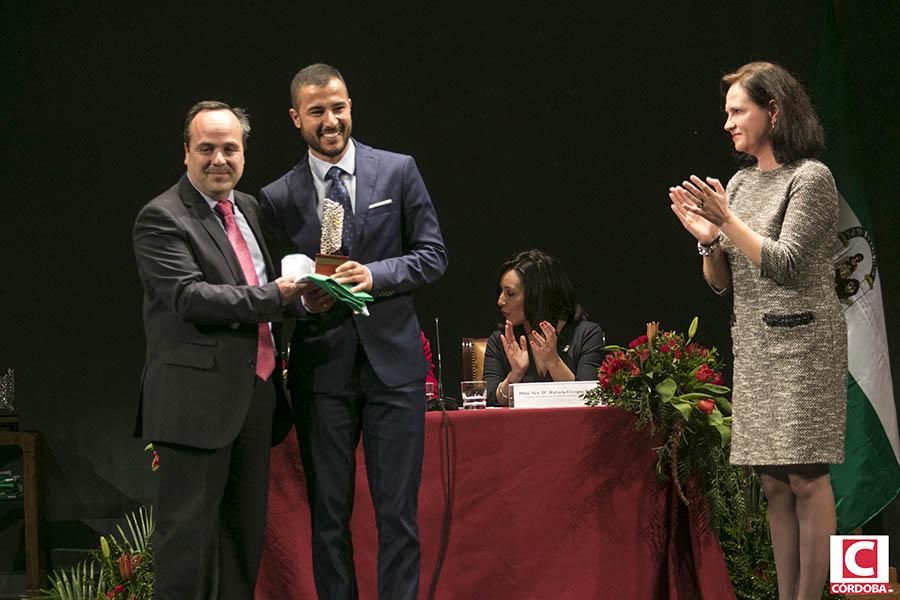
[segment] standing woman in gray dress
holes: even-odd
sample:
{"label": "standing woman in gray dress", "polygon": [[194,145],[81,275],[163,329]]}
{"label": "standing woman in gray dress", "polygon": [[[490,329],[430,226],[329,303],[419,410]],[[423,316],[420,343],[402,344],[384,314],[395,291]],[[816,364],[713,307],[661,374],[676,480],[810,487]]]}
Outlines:
{"label": "standing woman in gray dress", "polygon": [[754,62],[721,79],[725,103],[725,126],[743,165],[724,189],[717,179],[693,177],[670,189],[671,209],[697,241],[705,279],[717,293],[734,292],[734,313],[732,331],[734,357],[732,464],[754,465],[765,491],[781,600],[820,599],[829,568],[829,535],[834,533],[837,518],[827,465],[842,462],[846,406],[846,325],[834,286],[831,248],[836,238],[838,196],[830,170],[815,158],[824,148],[824,131],[802,86],[790,73],[772,63]]}

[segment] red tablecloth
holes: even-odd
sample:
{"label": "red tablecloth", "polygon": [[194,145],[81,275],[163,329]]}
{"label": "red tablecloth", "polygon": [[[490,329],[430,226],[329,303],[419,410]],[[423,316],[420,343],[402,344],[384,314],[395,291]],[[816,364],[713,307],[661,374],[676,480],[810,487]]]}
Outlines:
{"label": "red tablecloth", "polygon": [[[633,416],[614,408],[504,409],[447,413],[453,481],[448,544],[436,590],[435,599],[539,600],[622,599],[734,599],[719,542],[695,502],[689,510],[673,499],[672,487],[656,483],[654,445],[645,431],[635,432]],[[311,567],[310,522],[299,453],[293,433],[272,451],[269,509],[265,548],[256,591],[260,600],[316,599]],[[440,412],[426,415],[426,441],[419,509],[422,568],[419,598],[427,599],[439,550],[445,499],[447,458]],[[375,599],[377,532],[360,448],[352,531],[361,599]]]}

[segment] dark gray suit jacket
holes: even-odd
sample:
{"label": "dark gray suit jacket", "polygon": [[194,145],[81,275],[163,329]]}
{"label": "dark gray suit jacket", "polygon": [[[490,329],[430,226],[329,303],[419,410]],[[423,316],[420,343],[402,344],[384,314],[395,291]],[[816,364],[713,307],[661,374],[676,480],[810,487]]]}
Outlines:
{"label": "dark gray suit jacket", "polygon": [[[184,175],[177,184],[144,206],[134,224],[133,241],[139,274],[144,290],[143,313],[147,345],[135,434],[145,439],[211,449],[223,447],[235,439],[247,414],[255,380],[258,322],[281,320],[283,312],[271,262],[260,229],[257,203],[252,196],[235,191],[235,202],[247,220],[264,255],[270,282],[263,286],[248,286],[237,258],[220,221]],[[284,395],[278,356],[272,380],[278,399],[275,442],[287,432],[291,421]]]}

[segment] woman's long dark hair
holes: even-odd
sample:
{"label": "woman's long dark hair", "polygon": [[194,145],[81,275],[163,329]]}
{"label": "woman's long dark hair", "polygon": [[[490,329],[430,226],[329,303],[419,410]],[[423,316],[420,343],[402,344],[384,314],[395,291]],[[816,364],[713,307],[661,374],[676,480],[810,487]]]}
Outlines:
{"label": "woman's long dark hair", "polygon": [[[817,158],[825,149],[824,131],[808,95],[798,80],[786,70],[778,65],[767,62],[753,62],[740,67],[737,71],[723,76],[720,83],[723,99],[733,84],[740,84],[754,103],[765,109],[773,101],[779,112],[774,128],[771,132],[771,142],[776,161],[781,164],[788,164],[804,158]],[[744,153],[738,153],[738,162],[744,166],[756,163],[756,158]]]}
{"label": "woman's long dark hair", "polygon": [[545,320],[555,326],[559,320],[571,322],[585,318],[585,314],[577,303],[574,288],[562,265],[553,257],[537,249],[520,252],[501,264],[498,273],[498,282],[509,270],[514,270],[521,278],[524,297],[524,317],[532,327],[537,327],[539,323]]}

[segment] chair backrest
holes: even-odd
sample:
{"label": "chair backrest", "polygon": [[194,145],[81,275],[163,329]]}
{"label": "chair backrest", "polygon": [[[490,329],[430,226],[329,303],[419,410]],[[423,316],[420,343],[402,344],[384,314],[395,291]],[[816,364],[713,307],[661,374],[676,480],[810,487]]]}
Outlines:
{"label": "chair backrest", "polygon": [[483,337],[479,338],[463,337],[461,340],[461,350],[462,354],[461,367],[461,381],[479,381],[483,379],[484,356],[488,337]]}

